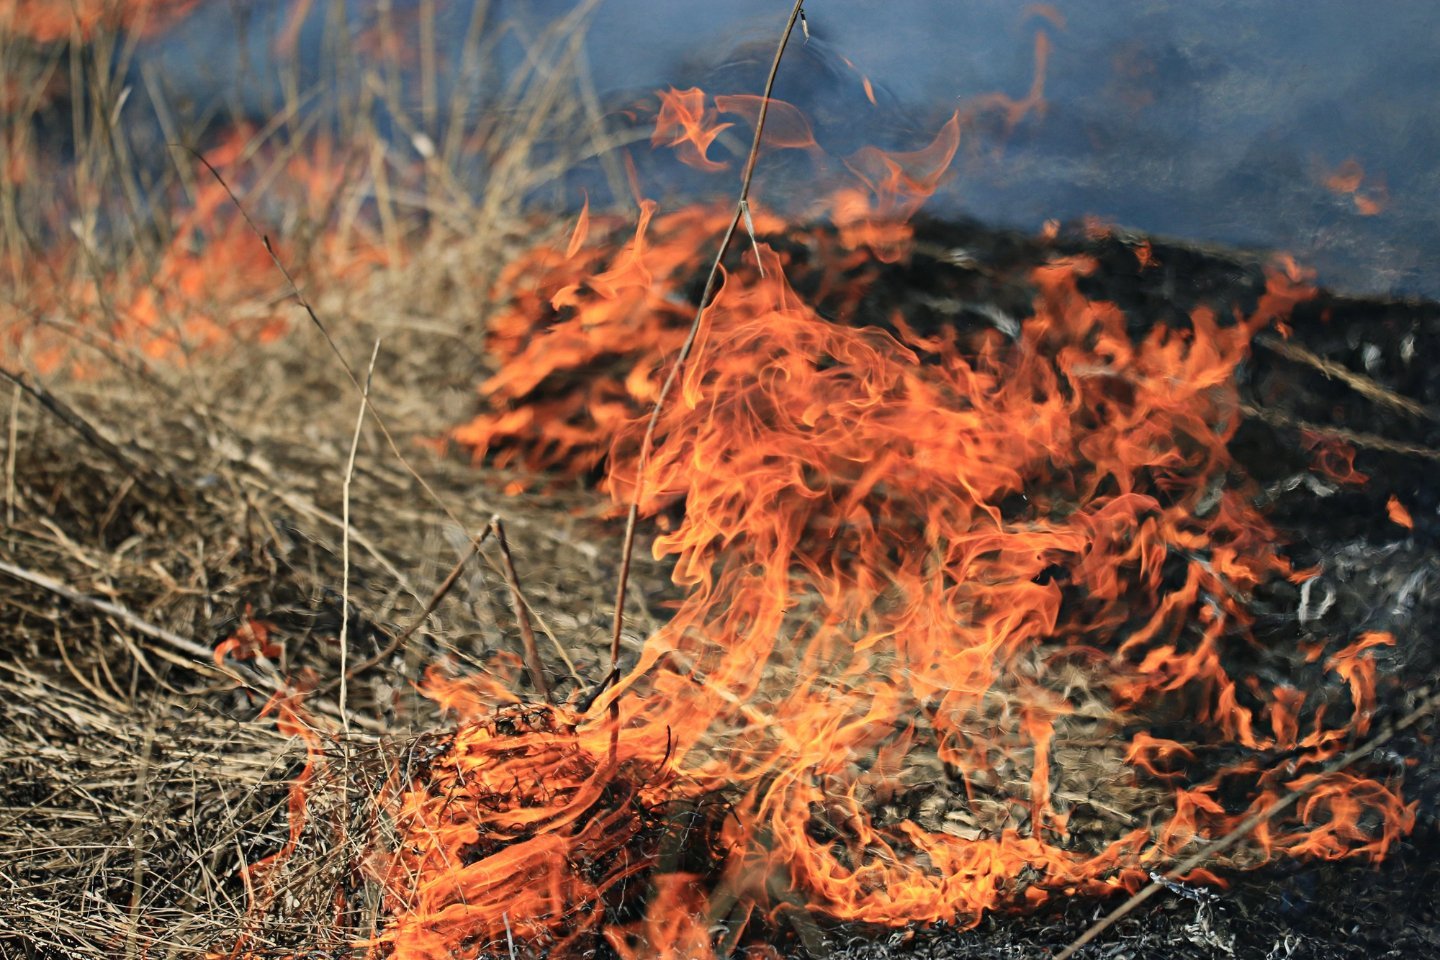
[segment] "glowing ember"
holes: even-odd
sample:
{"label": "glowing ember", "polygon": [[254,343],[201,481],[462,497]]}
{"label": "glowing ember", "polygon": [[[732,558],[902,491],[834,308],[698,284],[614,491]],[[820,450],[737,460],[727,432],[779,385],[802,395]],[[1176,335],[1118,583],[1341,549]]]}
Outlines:
{"label": "glowing ember", "polygon": [[1369,177],[1359,162],[1352,157],[1321,179],[1323,184],[1331,192],[1351,198],[1356,213],[1362,216],[1375,216],[1385,211],[1389,204],[1389,192],[1383,178]]}

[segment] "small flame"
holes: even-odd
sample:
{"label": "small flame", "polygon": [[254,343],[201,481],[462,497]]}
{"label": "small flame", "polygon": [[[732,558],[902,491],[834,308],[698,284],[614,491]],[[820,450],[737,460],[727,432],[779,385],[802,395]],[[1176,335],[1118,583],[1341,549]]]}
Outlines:
{"label": "small flame", "polygon": [[1349,158],[1332,171],[1322,176],[1321,183],[1331,192],[1350,198],[1356,213],[1362,216],[1374,216],[1383,212],[1389,206],[1389,192],[1384,180],[1376,177],[1368,177],[1363,167],[1357,159]]}
{"label": "small flame", "polygon": [[714,140],[733,124],[716,122],[714,108],[706,105],[706,94],[697,87],[681,91],[671,88],[660,92],[660,105],[651,142],[653,147],[668,147],[674,149],[681,162],[705,172],[714,172],[726,169],[726,164],[708,159],[708,152]]}
{"label": "small flame", "polygon": [[272,624],[266,621],[253,619],[251,605],[247,603],[239,626],[236,631],[218,644],[213,653],[213,658],[217,666],[222,666],[226,656],[238,660],[246,660],[262,657],[273,660],[283,655],[283,648],[271,639]]}
{"label": "small flame", "polygon": [[1414,520],[1409,511],[1396,495],[1391,495],[1387,502],[1387,513],[1390,520],[1398,525],[1410,530],[1414,530]]}
{"label": "small flame", "polygon": [[859,182],[859,186],[837,190],[831,200],[831,215],[846,245],[855,248],[870,248],[883,263],[898,260],[911,235],[907,221],[935,191],[954,157],[960,143],[960,116],[957,111],[943,127],[929,146],[916,151],[888,153],[872,147],[863,148],[846,160],[846,166]]}

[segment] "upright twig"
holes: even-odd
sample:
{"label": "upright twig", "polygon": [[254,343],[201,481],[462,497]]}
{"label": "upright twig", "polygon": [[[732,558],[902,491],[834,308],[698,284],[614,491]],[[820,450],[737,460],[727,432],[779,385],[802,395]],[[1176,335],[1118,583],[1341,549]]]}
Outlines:
{"label": "upright twig", "polygon": [[545,672],[521,587],[502,522],[497,518],[491,520],[490,528],[497,540],[502,557],[504,573],[511,595],[513,609],[521,636],[523,653],[526,667],[534,687],[545,699],[547,703],[554,703],[552,693]]}
{"label": "upright twig", "polygon": [[340,656],[340,681],[338,697],[343,732],[349,734],[348,707],[348,649],[350,610],[350,528],[351,490],[359,442],[369,401],[369,395],[381,341],[377,338],[374,345],[366,374],[342,486],[342,612],[339,638]]}
{"label": "upright twig", "polygon": [[[488,525],[479,535],[470,541],[469,549],[459,559],[441,584],[436,588],[420,613],[407,628],[395,636],[376,654],[342,673],[343,677],[350,679],[378,665],[403,648],[410,638],[438,607],[440,603],[455,585],[469,560],[477,554],[491,534],[491,529]],[[317,688],[317,693],[327,693],[339,685],[341,678],[335,678]],[[491,522],[499,518],[492,515]]]}
{"label": "upright twig", "polygon": [[[724,257],[741,222],[748,215],[750,190],[775,81],[784,52],[802,11],[804,0],[795,0],[775,52],[764,87],[752,143],[743,171],[740,189],[733,216],[720,241],[712,263],[688,333],[670,369],[652,408],[641,443],[634,489],[628,509],[617,584],[610,654],[610,670],[603,684],[608,686],[618,682],[621,637],[624,623],[624,610],[631,571],[639,508],[643,497],[645,472],[652,449],[659,418],[666,402],[696,342],[704,313],[714,295]],[[612,698],[612,716],[617,716],[618,704]]]}
{"label": "upright twig", "polygon": [[[1247,817],[1228,833],[1204,845],[1199,851],[1141,889],[1094,924],[1056,956],[1053,960],[1068,960],[1107,929],[1173,882],[1233,846],[1257,828],[1291,807],[1319,784],[1324,776],[1316,776],[1306,781],[1304,785],[1292,789],[1270,806]],[[1419,691],[1420,702],[1417,707],[1398,720],[1382,729],[1375,737],[1325,765],[1321,774],[1334,773],[1371,754],[1396,734],[1414,725],[1440,706],[1440,692],[1427,688]]]}

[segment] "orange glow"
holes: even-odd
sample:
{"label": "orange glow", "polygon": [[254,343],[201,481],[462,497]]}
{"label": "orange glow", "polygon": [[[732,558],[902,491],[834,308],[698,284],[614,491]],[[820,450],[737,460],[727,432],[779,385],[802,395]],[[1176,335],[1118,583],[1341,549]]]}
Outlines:
{"label": "orange glow", "polygon": [[708,159],[708,152],[715,138],[733,124],[716,122],[714,108],[706,106],[706,94],[697,87],[682,91],[671,88],[660,92],[660,107],[651,141],[652,147],[669,147],[675,150],[678,158],[684,163],[704,172],[714,172],[726,169],[726,164]]}
{"label": "orange glow", "polygon": [[100,30],[127,29],[145,35],[164,30],[189,14],[201,0],[41,0],[0,0],[0,28],[38,42],[49,43],[77,38],[84,41]]}
{"label": "orange glow", "polygon": [[[44,374],[67,366],[75,374],[88,372],[73,353],[74,341],[60,332],[36,327],[33,316],[61,310],[78,325],[149,359],[184,364],[191,351],[209,351],[238,341],[268,343],[286,334],[293,320],[283,298],[284,285],[266,248],[234,205],[227,190],[201,166],[191,198],[178,204],[167,231],[170,239],[153,257],[137,254],[98,278],[71,266],[82,250],[58,248],[45,254],[45,269],[37,271],[27,292],[32,313],[0,301],[0,353],[21,352]],[[307,150],[283,151],[275,144],[257,142],[254,130],[242,126],[232,131],[204,156],[243,195],[245,183],[267,172],[274,200],[283,196],[297,213],[317,223],[329,219],[335,197],[348,186],[345,165],[328,141],[319,138]],[[316,274],[332,280],[354,275],[357,270],[386,262],[389,255],[377,239],[359,225],[343,238],[328,230],[309,251]],[[293,250],[282,240],[275,240],[276,253],[298,269]]]}
{"label": "orange glow", "polygon": [[1351,158],[1343,163],[1331,173],[1324,178],[1323,182],[1326,187],[1336,193],[1353,194],[1359,189],[1364,179],[1364,170],[1357,160]]}
{"label": "orange glow", "polygon": [[1332,171],[1322,175],[1320,179],[1323,186],[1331,192],[1351,198],[1356,213],[1362,216],[1374,216],[1383,212],[1389,205],[1389,191],[1383,179],[1376,177],[1369,177],[1357,159],[1349,158]]}
{"label": "orange glow", "polygon": [[644,921],[624,930],[613,928],[606,930],[606,938],[622,960],[713,960],[715,955],[711,947],[711,935],[707,921],[708,905],[700,876],[678,873],[659,876],[656,881],[656,890],[647,910]]}
{"label": "orange glow", "polygon": [[1376,646],[1389,646],[1394,644],[1394,637],[1387,632],[1373,631],[1363,634],[1354,642],[1333,654],[1326,662],[1326,667],[1347,681],[1351,690],[1355,719],[1354,724],[1358,733],[1363,734],[1368,731],[1370,714],[1374,711],[1375,683],[1375,669],[1373,655],[1360,655]]}
{"label": "orange glow", "polygon": [[935,191],[954,157],[960,142],[960,118],[958,112],[950,118],[929,146],[916,151],[889,153],[870,147],[862,148],[844,162],[860,185],[836,190],[831,199],[831,217],[840,230],[843,243],[853,248],[868,248],[884,263],[899,259],[912,233],[907,221]]}
{"label": "orange glow", "polygon": [[1396,496],[1390,495],[1387,504],[1387,514],[1391,521],[1407,529],[1414,530],[1414,521],[1409,511]]}
{"label": "orange glow", "polygon": [[1302,431],[1302,443],[1310,452],[1315,471],[1344,486],[1363,486],[1369,479],[1368,475],[1356,470],[1354,464],[1356,451],[1353,445],[1341,438]]}
{"label": "orange glow", "polygon": [[[1044,94],[1049,57],[1051,50],[1051,40],[1047,32],[1036,30],[1034,42],[1034,64],[1031,87],[1023,97],[1017,99],[1006,94],[997,92],[980,96],[967,101],[966,108],[967,121],[987,112],[997,112],[1003,120],[1002,142],[1031,113],[1043,116],[1046,106]],[[1040,4],[1029,9],[1038,13]]]}
{"label": "orange glow", "polygon": [[236,631],[215,647],[213,658],[217,666],[221,665],[227,656],[237,660],[246,660],[261,656],[270,659],[278,658],[284,652],[280,645],[271,641],[270,636],[273,625],[265,621],[253,619],[251,606],[246,604],[245,613]]}
{"label": "orange glow", "polygon": [[1139,266],[1142,271],[1158,266],[1158,262],[1155,258],[1153,252],[1152,247],[1149,241],[1143,241],[1134,247],[1134,252]]}

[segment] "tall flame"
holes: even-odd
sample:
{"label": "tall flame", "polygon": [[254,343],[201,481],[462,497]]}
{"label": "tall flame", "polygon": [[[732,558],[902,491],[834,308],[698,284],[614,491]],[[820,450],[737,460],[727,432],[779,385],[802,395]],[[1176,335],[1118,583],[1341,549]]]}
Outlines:
{"label": "tall flame", "polygon": [[[839,242],[796,255],[761,242],[707,308],[677,396],[662,414],[644,476],[636,474],[645,405],[685,331],[681,292],[721,214],[695,207],[660,216],[647,204],[634,239],[619,253],[533,251],[506,278],[522,291],[491,333],[503,367],[483,389],[500,406],[454,434],[478,453],[583,471],[608,458],[610,495],[654,517],[683,503],[683,519],[653,543],[685,594],[672,619],[647,640],[637,666],[590,711],[476,712],[448,756],[457,773],[406,785],[402,852],[404,883],[391,878],[397,918],[380,939],[400,957],[472,953],[518,922],[538,947],[564,948],[620,902],[617,886],[649,880],[648,911],[605,934],[621,956],[697,956],[711,925],[728,928],[798,907],[834,918],[897,925],[1035,905],[1054,895],[1131,889],[1301,785],[1309,801],[1215,866],[1254,866],[1278,855],[1381,857],[1414,819],[1396,784],[1320,768],[1369,725],[1377,680],[1371,651],[1390,636],[1336,637],[1317,690],[1260,681],[1246,597],[1270,580],[1308,578],[1289,565],[1227,446],[1242,417],[1234,376],[1254,336],[1312,294],[1303,271],[1279,262],[1253,314],[1229,317],[1198,307],[1185,328],[1156,325],[1137,339],[1119,308],[1079,292],[1093,261],[1059,257],[1033,270],[1034,308],[1012,337],[993,328],[918,332],[897,314],[888,331],[823,317],[793,290],[786,272],[857,288],[838,303],[860,301],[866,257],[908,257],[906,218],[956,154],[956,117],[930,147],[906,156],[864,152],[849,165],[870,203],[838,202]],[[679,811],[697,822],[691,839],[710,859],[646,848],[644,821]],[[612,703],[622,717],[615,754],[605,716]],[[1112,782],[1112,804],[1091,797],[1096,776]],[[724,800],[725,816],[694,816],[708,798]]]}
{"label": "tall flame", "polygon": [[[525,705],[502,680],[430,672],[422,689],[461,721],[425,764],[395,764],[382,794],[396,837],[368,866],[388,919],[365,947],[398,960],[480,956],[520,943],[527,954],[578,955],[604,941],[622,958],[723,956],[786,914],[891,925],[940,920],[976,923],[986,911],[1031,908],[1054,896],[1133,890],[1297,787],[1309,798],[1191,876],[1204,881],[1284,855],[1380,858],[1415,819],[1396,782],[1324,767],[1369,729],[1376,702],[1375,650],[1395,641],[1386,633],[1326,636],[1299,658],[1252,633],[1250,596],[1269,583],[1312,576],[1291,566],[1228,445],[1244,416],[1234,377],[1256,336],[1314,293],[1303,270],[1278,260],[1250,314],[1195,308],[1184,325],[1154,324],[1138,335],[1122,310],[1081,292],[1094,261],[1056,254],[1030,272],[1031,314],[1012,327],[955,325],[921,330],[899,310],[874,327],[860,308],[883,263],[913,256],[911,217],[941,183],[958,149],[965,120],[958,111],[920,150],[852,154],[827,201],[833,227],[799,232],[757,206],[745,255],[731,258],[641,470],[645,414],[688,330],[696,270],[731,212],[697,205],[663,213],[646,200],[629,240],[614,250],[591,239],[616,227],[586,207],[566,241],[529,250],[500,277],[509,306],[489,323],[498,370],[482,387],[491,408],[452,435],[476,456],[579,475],[604,463],[612,501],[665,521],[652,547],[684,594],[670,620],[647,638],[636,665],[592,704]],[[724,166],[710,155],[727,114],[756,122],[758,100],[673,90],[662,94],[654,140],[703,170]],[[793,107],[771,105],[781,120],[768,146],[820,154],[809,126]],[[1317,468],[1362,483],[1345,453],[1316,441]],[[1045,44],[1037,41],[1037,80],[1020,113],[1040,105]]]}

